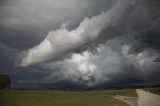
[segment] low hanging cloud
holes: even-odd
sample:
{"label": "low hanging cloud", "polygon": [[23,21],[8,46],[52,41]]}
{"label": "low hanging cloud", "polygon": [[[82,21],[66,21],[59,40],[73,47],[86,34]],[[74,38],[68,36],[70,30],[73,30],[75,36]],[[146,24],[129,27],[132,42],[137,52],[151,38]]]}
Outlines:
{"label": "low hanging cloud", "polygon": [[[96,49],[96,53],[93,53],[89,51],[85,51],[80,54],[81,53],[76,53],[71,56],[72,57],[63,61],[63,69],[61,69],[66,71],[62,71],[64,77],[63,78],[74,81],[74,82],[83,84],[87,86],[94,86],[102,83],[106,83],[127,82],[131,82],[136,80],[145,82],[145,80],[150,81],[150,79],[146,79],[150,76],[156,76],[155,72],[156,73],[160,67],[158,63],[152,61],[160,55],[156,53],[151,49],[142,51],[142,52],[135,54],[129,54],[129,51],[131,47],[131,45],[119,45],[119,43],[117,43],[117,40],[112,40],[103,45],[99,45]],[[109,45],[111,43],[116,45],[119,47],[119,51],[112,49],[115,48]],[[71,73],[72,77],[68,78],[67,78]],[[152,72],[152,75],[148,74]],[[135,84],[137,83],[136,81]]]}
{"label": "low hanging cloud", "polygon": [[123,18],[130,8],[131,7],[134,5],[135,1],[123,0],[120,1],[118,0],[117,1],[113,6],[113,7],[106,12],[102,12],[102,13],[96,16],[94,16],[90,18],[84,18],[84,19],[76,29],[72,30],[68,30],[66,27],[66,25],[62,25],[59,29],[49,32],[49,33],[43,41],[38,45],[28,50],[24,51],[20,54],[15,62],[15,66],[18,67],[28,66],[31,65],[46,62],[57,59],[58,58],[62,56],[68,52],[73,50],[81,46],[94,40],[98,37],[102,30],[106,29],[110,27],[113,27],[119,24]]}
{"label": "low hanging cloud", "polygon": [[[113,85],[120,87],[123,86],[152,84],[159,84],[160,82],[159,75],[160,77],[160,35],[160,4],[159,0],[79,0],[23,0],[0,0],[0,11],[2,15],[0,17],[0,33],[1,31],[0,39],[0,65],[2,69],[0,73],[10,75],[12,82],[12,87],[33,87],[33,86],[45,88],[55,87],[60,88],[70,88],[74,89],[75,87],[79,88],[92,87],[109,87]],[[22,68],[13,69],[12,65],[16,59],[15,66]],[[20,53],[17,59],[16,60],[17,53]],[[32,65],[32,67],[22,67]],[[62,23],[66,23],[69,22],[69,25]],[[46,32],[50,32],[48,36]],[[37,44],[41,41],[41,44]],[[44,64],[37,64],[42,63]]]}
{"label": "low hanging cloud", "polygon": [[[71,83],[74,84],[79,84],[83,86],[84,87],[95,87],[102,84],[116,84],[125,85],[131,84],[135,85],[141,82],[142,83],[149,83],[153,81],[154,78],[154,83],[158,82],[159,76],[159,71],[158,71],[160,67],[159,63],[153,62],[159,55],[160,54],[156,53],[153,49],[147,49],[143,51],[138,53],[134,53],[130,54],[129,52],[132,46],[132,44],[127,44],[125,41],[122,45],[121,40],[125,40],[126,39],[121,39],[115,38],[117,39],[109,40],[104,44],[100,44],[94,48],[94,53],[93,50],[86,50],[80,53],[73,53],[70,57],[54,62],[48,63],[41,65],[41,68],[43,68],[42,72],[46,73],[46,71],[49,72],[49,75],[45,77],[35,80],[30,80],[27,82],[38,83],[54,83],[66,81]],[[151,79],[149,78],[147,77],[151,77]]]}

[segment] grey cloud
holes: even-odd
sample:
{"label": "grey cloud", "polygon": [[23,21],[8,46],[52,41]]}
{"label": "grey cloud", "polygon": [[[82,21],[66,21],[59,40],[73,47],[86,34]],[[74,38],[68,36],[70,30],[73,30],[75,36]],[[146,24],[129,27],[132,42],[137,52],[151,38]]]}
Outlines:
{"label": "grey cloud", "polygon": [[[71,51],[60,58],[62,59],[53,62],[35,65],[23,68],[11,69],[16,56],[21,50],[25,50],[34,46],[44,39],[48,32],[48,31],[57,29],[62,23],[69,23],[66,30],[71,31],[77,27],[84,17],[89,17],[96,16],[102,12],[107,11],[112,8],[116,0],[76,0],[72,3],[67,5],[61,9],[61,6],[57,6],[58,14],[51,12],[53,7],[47,5],[47,1],[38,1],[17,0],[13,1],[9,0],[5,0],[0,2],[0,9],[1,13],[0,20],[1,25],[0,30],[1,35],[0,36],[0,65],[3,70],[0,73],[5,73],[11,75],[13,87],[20,83],[25,87],[29,87],[31,85],[42,84],[42,86],[48,86],[43,84],[51,84],[49,87],[58,87],[64,88],[67,86],[74,87],[76,86],[81,88],[90,86],[91,87],[102,86],[119,85],[154,84],[159,84],[160,80],[159,79],[160,74],[159,69],[160,68],[159,61],[160,54],[159,47],[159,22],[160,24],[159,0],[138,0],[135,5],[133,5],[127,9],[126,13],[122,15],[122,19],[118,22],[115,21],[116,24],[112,24],[112,27],[105,29],[98,35],[99,37],[83,46],[78,47],[75,51]],[[79,9],[73,9],[77,6],[70,7],[68,6],[75,3],[78,3]],[[116,16],[121,16],[121,12],[116,14]],[[45,8],[39,8],[41,4]],[[33,10],[29,10],[29,6],[33,8]],[[80,7],[84,5],[84,10]],[[62,2],[62,6],[66,3]],[[17,22],[13,21],[17,18]],[[73,10],[72,11],[68,10],[72,8]],[[53,0],[50,2],[57,2]],[[71,0],[67,2],[73,2]],[[64,16],[59,19],[60,16]],[[124,5],[120,0],[117,0],[121,2]]]}
{"label": "grey cloud", "polygon": [[51,30],[51,28],[49,28],[49,25],[53,29],[55,28],[64,22],[71,21],[76,24],[75,22],[83,19],[83,17],[88,16],[93,16],[93,15],[98,13],[99,12],[103,9],[105,10],[108,9],[113,2],[113,0],[98,0],[100,1],[94,0],[48,0],[42,1],[34,0],[16,0],[12,1],[10,0],[6,0],[8,1],[2,4],[1,9],[0,9],[3,14],[1,17],[1,24],[5,26],[10,28],[21,29],[33,27],[33,28],[38,27],[42,29],[44,28],[46,29],[47,28]]}
{"label": "grey cloud", "polygon": [[[11,48],[15,48],[19,50],[22,50],[27,49],[39,43],[44,37],[41,35],[43,35],[42,33],[38,33],[31,30],[15,30],[6,28],[0,27],[0,41]],[[39,36],[35,36],[38,34],[39,34]]]}
{"label": "grey cloud", "polygon": [[[62,25],[61,28],[55,31],[51,31],[43,41],[38,45],[34,47],[27,51],[24,51],[23,54],[25,53],[25,55],[19,59],[14,63],[18,66],[26,66],[39,63],[46,62],[50,60],[50,59],[54,59],[64,55],[64,54],[85,44],[96,39],[102,30],[106,29],[110,27],[115,26],[121,22],[122,18],[122,16],[126,14],[127,11],[130,6],[134,5],[133,3],[129,1],[124,0],[122,1],[117,1],[111,9],[106,12],[99,14],[101,15],[94,16],[91,18],[84,18],[84,19],[76,29],[70,31],[66,29],[66,25]],[[36,54],[39,53],[38,55]]]}
{"label": "grey cloud", "polygon": [[[37,83],[47,82],[51,83],[67,81],[69,82],[76,83],[80,84],[87,87],[90,86],[90,87],[94,87],[100,84],[108,83],[113,84],[127,85],[130,81],[134,86],[134,84],[143,83],[153,83],[158,82],[158,77],[160,74],[158,74],[158,70],[160,67],[159,63],[157,63],[153,62],[154,58],[155,60],[159,54],[154,52],[152,49],[148,50],[135,54],[128,54],[129,50],[132,45],[129,45],[125,42],[124,44],[120,43],[122,39],[120,36],[120,39],[115,38],[117,39],[107,41],[105,45],[101,45],[97,46],[94,53],[90,51],[86,50],[81,53],[73,53],[69,58],[59,61],[51,63],[47,63],[43,65],[40,66],[44,68],[44,70],[50,70],[50,74],[49,76],[42,79],[37,80]],[[117,46],[120,50],[117,50],[115,47]],[[150,79],[147,77],[151,77]]]}

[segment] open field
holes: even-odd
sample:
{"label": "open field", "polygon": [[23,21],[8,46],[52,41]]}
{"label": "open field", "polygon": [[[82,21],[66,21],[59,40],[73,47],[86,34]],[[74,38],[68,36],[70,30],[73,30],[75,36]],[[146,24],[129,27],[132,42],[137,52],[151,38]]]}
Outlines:
{"label": "open field", "polygon": [[135,90],[115,90],[97,91],[79,92],[60,91],[50,90],[0,90],[0,106],[108,106],[106,105],[113,106],[129,106],[124,103],[120,101],[113,99],[112,96],[117,94],[120,95],[136,96]]}
{"label": "open field", "polygon": [[[67,91],[47,90],[0,90],[0,106],[128,106],[128,105],[124,103],[113,98],[113,96],[118,95],[126,96],[137,97],[136,90],[132,89],[128,90],[113,90],[95,91],[83,91],[79,92]],[[157,90],[159,94],[159,92],[157,89],[156,92]],[[154,91],[154,89],[151,90]]]}
{"label": "open field", "polygon": [[155,94],[160,95],[160,87],[157,87],[153,88],[146,88],[142,90],[148,91]]}

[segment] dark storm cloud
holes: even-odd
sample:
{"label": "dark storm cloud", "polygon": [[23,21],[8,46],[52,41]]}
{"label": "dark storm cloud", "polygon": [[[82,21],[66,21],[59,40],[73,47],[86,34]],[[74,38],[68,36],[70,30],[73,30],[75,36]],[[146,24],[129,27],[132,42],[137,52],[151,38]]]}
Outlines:
{"label": "dark storm cloud", "polygon": [[[95,86],[98,84],[108,83],[110,84],[114,83],[118,84],[122,83],[122,85],[126,85],[131,82],[132,82],[133,86],[135,84],[151,82],[156,83],[159,81],[158,76],[160,75],[158,71],[160,67],[159,63],[154,63],[153,61],[158,55],[152,50],[146,50],[142,52],[135,54],[128,54],[129,48],[130,50],[131,45],[126,45],[125,40],[127,39],[119,37],[121,38],[117,39],[116,37],[116,39],[108,41],[105,45],[101,45],[95,48],[97,48],[97,49],[95,53],[93,53],[89,51],[85,51],[81,54],[77,53],[73,54],[70,58],[63,61],[50,63],[43,66],[46,70],[52,70],[53,72],[48,79],[44,79],[47,81],[51,81],[54,80],[55,76],[58,76],[57,80],[60,81],[66,80],[71,81],[75,83],[79,83],[83,85],[90,86]],[[58,72],[54,72],[55,66],[59,67]],[[123,43],[120,43],[122,39]],[[151,78],[154,77],[153,79]]]}
{"label": "dark storm cloud", "polygon": [[156,30],[152,29],[154,30],[150,30],[144,33],[141,38],[141,42],[145,45],[144,46],[156,49],[160,49],[160,30]]}
{"label": "dark storm cloud", "polygon": [[[146,84],[159,84],[160,69],[159,60],[160,55],[159,54],[160,45],[159,41],[160,15],[159,9],[160,4],[159,0],[133,0],[134,5],[128,8],[126,14],[122,16],[122,19],[111,27],[102,31],[98,36],[100,37],[79,48],[76,48],[76,52],[74,51],[68,53],[61,57],[61,59],[53,62],[15,69],[12,68],[13,62],[20,51],[28,49],[40,43],[50,31],[58,29],[61,24],[70,24],[66,27],[70,30],[75,29],[85,17],[89,17],[96,16],[101,13],[110,10],[116,2],[116,0],[47,0],[43,1],[35,0],[0,0],[0,13],[1,11],[0,20],[0,65],[3,69],[0,73],[8,74],[11,76],[13,87],[23,86],[24,87],[34,86],[41,87],[48,87],[73,88],[96,87],[131,85]],[[116,16],[121,16],[118,12]]]}
{"label": "dark storm cloud", "polygon": [[63,23],[66,22],[71,22],[73,26],[78,24],[77,22],[81,21],[84,17],[88,16],[90,17],[96,14],[98,14],[102,11],[104,11],[111,7],[111,6],[115,0],[98,0],[100,1],[94,0],[60,0],[62,1],[56,0],[47,0],[43,1],[31,0],[16,0],[12,1],[10,0],[6,0],[6,2],[0,4],[2,4],[0,11],[4,14],[2,15],[1,16],[1,24],[7,27],[17,29],[23,29],[33,27],[35,28],[38,27],[44,30],[44,29],[51,30],[58,27]]}
{"label": "dark storm cloud", "polygon": [[[20,80],[29,80],[34,81],[30,77],[33,75],[38,77],[33,77],[38,79],[39,76],[44,76],[46,72],[42,73],[34,71],[35,70],[39,69],[44,71],[42,67],[42,70],[37,67],[22,69],[17,69],[13,71],[12,67],[13,63],[14,60],[20,50],[27,49],[39,43],[45,36],[48,32],[48,31],[53,29],[59,27],[59,25],[67,21],[73,20],[71,27],[78,25],[81,20],[86,16],[93,16],[93,14],[98,14],[103,10],[110,8],[113,2],[113,0],[105,1],[107,0],[98,0],[100,1],[95,0],[89,1],[91,0],[86,0],[82,1],[76,0],[60,1],[60,2],[56,0],[52,1],[48,0],[49,1],[38,1],[18,0],[13,1],[9,0],[1,0],[0,7],[1,14],[0,17],[0,42],[5,45],[1,51],[1,66],[4,70],[0,73],[8,73],[11,77],[14,83]],[[27,71],[29,70],[30,71],[25,74],[26,77],[21,77],[25,75],[23,75],[23,71]],[[46,4],[50,2],[50,5]],[[35,72],[37,74],[32,74]],[[58,14],[55,12],[58,11]],[[7,57],[11,57],[12,58],[7,58]],[[16,53],[15,51],[11,50],[16,50]],[[108,6],[105,5],[107,4]],[[40,7],[45,7],[43,8]]]}
{"label": "dark storm cloud", "polygon": [[13,87],[16,87],[18,82],[18,84],[22,84],[26,83],[25,84],[30,81],[30,84],[32,80],[32,83],[37,81],[33,81],[36,79],[39,79],[49,76],[50,73],[47,73],[47,70],[44,74],[44,71],[40,70],[42,69],[36,66],[34,67],[23,68],[19,69],[13,69],[13,64],[16,57],[19,52],[19,50],[14,48],[12,48],[3,43],[0,43],[0,65],[1,67],[0,74],[8,74],[10,77],[12,81],[13,85]]}
{"label": "dark storm cloud", "polygon": [[15,30],[7,28],[0,27],[0,41],[5,44],[12,48],[15,48],[21,50],[27,49],[35,45],[36,44],[37,44],[45,37],[41,36],[43,34],[39,34],[41,35],[39,36],[36,35],[40,33],[37,33],[32,31],[24,30]]}
{"label": "dark storm cloud", "polygon": [[37,44],[47,35],[48,31],[55,29],[57,29],[61,24],[66,23],[71,23],[70,28],[77,26],[82,19],[87,16],[91,17],[92,16],[108,9],[111,7],[114,1],[112,0],[98,0],[100,1],[94,0],[80,0],[82,1],[76,0],[65,0],[61,1],[57,0],[50,0],[40,1],[34,0],[36,1],[28,0],[13,0],[15,1],[9,0],[1,0],[0,13],[1,11],[0,20],[0,34],[1,32],[0,38],[2,42],[10,46],[11,47],[22,49],[27,49]]}
{"label": "dark storm cloud", "polygon": [[121,1],[116,1],[113,6],[109,10],[97,15],[90,18],[86,17],[83,20],[79,25],[78,27],[72,30],[68,30],[66,27],[66,24],[61,25],[61,27],[60,28],[56,30],[50,31],[44,40],[38,45],[37,45],[30,49],[23,52],[21,53],[24,54],[24,53],[26,54],[22,56],[24,57],[19,58],[15,61],[15,65],[18,67],[23,67],[35,64],[46,62],[57,59],[57,58],[62,56],[70,51],[75,50],[75,49],[80,47],[89,42],[97,39],[99,36],[102,30],[109,29],[107,28],[113,27],[119,25],[124,18],[122,18],[127,16],[127,13],[131,12],[132,8],[130,7],[134,7],[135,3],[136,2],[127,1],[123,0]]}
{"label": "dark storm cloud", "polygon": [[158,52],[160,49],[160,42],[159,44],[160,38],[160,32],[159,30],[160,26],[159,28],[160,20],[159,21],[160,17],[159,16],[155,18],[158,18],[154,20],[151,20],[151,22],[148,28],[147,29],[142,31],[133,38],[136,40],[136,43],[133,44],[131,50],[131,52],[140,52],[144,50],[145,49],[149,48],[156,49]]}

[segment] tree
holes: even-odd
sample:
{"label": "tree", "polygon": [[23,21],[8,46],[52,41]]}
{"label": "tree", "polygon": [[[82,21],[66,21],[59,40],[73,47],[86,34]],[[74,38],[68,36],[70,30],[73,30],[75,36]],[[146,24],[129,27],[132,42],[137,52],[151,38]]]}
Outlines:
{"label": "tree", "polygon": [[11,81],[8,75],[0,75],[0,89],[6,89],[10,88]]}

